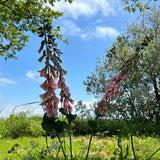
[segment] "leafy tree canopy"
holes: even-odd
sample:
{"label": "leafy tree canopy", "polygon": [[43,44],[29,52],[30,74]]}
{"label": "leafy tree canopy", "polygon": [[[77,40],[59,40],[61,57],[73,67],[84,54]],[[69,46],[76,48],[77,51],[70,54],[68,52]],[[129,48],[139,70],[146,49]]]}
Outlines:
{"label": "leafy tree canopy", "polygon": [[[26,31],[30,31],[33,33],[37,33],[38,28],[43,24],[45,18],[45,20],[52,25],[53,19],[57,19],[61,16],[63,16],[63,13],[58,11],[54,11],[52,8],[57,0],[13,0],[0,0],[0,51],[0,55],[4,56],[6,61],[8,57],[9,58],[16,58],[14,59],[18,58],[15,56],[16,52],[22,50],[28,40],[29,36],[27,34],[26,36]],[[62,39],[62,35],[59,35],[58,32],[61,28],[59,27],[52,29],[53,33],[54,33],[55,37],[60,38]],[[65,1],[70,3],[73,1],[71,0],[65,0]]]}
{"label": "leafy tree canopy", "polygon": [[125,10],[131,12],[135,12],[138,8],[140,12],[142,12],[146,10],[146,9],[150,9],[150,3],[153,1],[155,2],[159,0],[149,0],[144,1],[140,0],[122,0],[126,5]]}
{"label": "leafy tree canopy", "polygon": [[[4,57],[6,61],[8,57],[9,58],[15,58],[16,60],[16,52],[22,50],[24,46],[25,46],[27,41],[29,41],[29,37],[26,33],[26,31],[30,31],[33,33],[37,33],[38,28],[39,28],[44,21],[44,19],[47,19],[48,23],[52,24],[54,18],[57,19],[61,16],[63,16],[63,12],[54,11],[51,6],[54,6],[56,1],[61,1],[59,0],[0,0],[0,51],[0,55]],[[148,0],[145,5],[141,1],[143,0],[122,0],[126,5],[125,9],[131,12],[131,11],[134,12],[138,7],[140,11],[146,10],[144,9],[149,9],[149,3],[152,1],[157,1],[155,0]],[[62,35],[58,34],[60,27],[53,29],[54,36],[58,38],[62,39]],[[66,2],[72,3],[73,0],[63,0]],[[68,43],[68,40],[64,41]]]}
{"label": "leafy tree canopy", "polygon": [[[128,69],[130,82],[122,82],[120,90],[121,90],[120,95],[112,106],[110,107],[114,115],[120,115],[129,119],[132,118],[142,117],[156,121],[160,119],[160,84],[159,82],[160,76],[159,72],[160,68],[160,32],[160,13],[159,6],[156,6],[147,12],[144,12],[140,18],[135,22],[133,24],[129,24],[127,30],[121,35],[117,39],[110,49],[106,49],[106,55],[102,58],[98,58],[96,70],[93,72],[91,74],[84,83],[89,94],[93,94],[97,97],[101,97],[106,91],[105,87],[109,82],[111,78],[119,73],[119,69],[123,67]],[[137,59],[132,59],[137,52],[138,54]]]}

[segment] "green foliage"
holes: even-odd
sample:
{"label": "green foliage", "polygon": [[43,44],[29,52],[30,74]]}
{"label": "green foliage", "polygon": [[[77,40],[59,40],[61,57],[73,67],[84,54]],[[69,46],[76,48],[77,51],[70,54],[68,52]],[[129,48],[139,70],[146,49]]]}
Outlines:
{"label": "green foliage", "polygon": [[94,107],[93,106],[94,104],[89,106],[88,108],[87,105],[82,102],[82,100],[81,100],[79,101],[78,101],[76,105],[74,107],[77,114],[77,117],[82,119],[86,119],[87,117],[87,119],[95,116],[94,113]]}
{"label": "green foliage", "polygon": [[[135,121],[134,122],[130,121],[126,121],[112,120],[102,119],[97,121],[95,125],[95,120],[89,120],[89,124],[88,125],[88,120],[84,119],[76,119],[75,121],[74,119],[72,126],[71,124],[71,128],[73,135],[77,136],[82,135],[89,135],[90,133],[89,127],[90,128],[91,126],[93,130],[93,134],[98,136],[101,137],[116,135],[119,135],[120,131],[123,130],[123,136],[125,136],[127,137],[129,133],[131,133],[136,136],[143,136],[141,135],[151,136],[160,135],[160,125],[158,124],[156,124],[150,121],[141,122]],[[94,128],[93,125],[90,124],[94,124]]]}
{"label": "green foliage", "polygon": [[39,116],[33,116],[29,117],[29,113],[27,112],[21,112],[17,114],[11,113],[8,118],[1,118],[0,121],[0,136],[3,138],[7,137],[16,138],[20,137],[29,136],[35,137],[42,136],[44,135],[44,131],[42,129],[40,125],[42,120],[43,119]]}
{"label": "green foliage", "polygon": [[[131,134],[134,135],[133,140],[136,157],[142,158],[147,160],[150,159],[156,159],[157,155],[159,155],[158,140],[149,139],[144,136],[150,136],[157,137],[160,132],[159,130],[160,126],[156,125],[149,121],[144,123],[136,122],[129,122],[114,120],[100,119],[102,120],[88,119],[74,119],[71,124],[71,130],[74,135],[85,135],[90,134],[90,128],[94,131],[99,138],[93,137],[92,144],[89,148],[90,152],[89,159],[104,159],[104,157],[108,156],[113,159],[133,159],[133,155],[131,149],[130,136]],[[68,142],[67,138],[59,141],[58,137],[53,139],[51,144],[51,139],[48,141],[46,150],[43,144],[44,144],[44,138],[39,137],[36,141],[30,140],[34,138],[24,138],[16,141],[12,139],[5,139],[1,132],[0,142],[0,148],[2,148],[2,157],[17,157],[23,157],[23,159],[41,159],[45,157],[47,159],[54,159],[59,158],[64,159],[64,158],[61,152],[62,146]],[[42,117],[36,116],[28,117],[26,113],[23,112],[18,114],[12,114],[6,119],[1,118],[0,123],[0,131],[5,131],[11,132],[10,135],[5,137],[10,137],[14,138],[21,137],[28,135],[32,136],[34,133],[27,133],[32,131],[29,129],[32,127],[38,126],[42,120]],[[87,149],[88,143],[91,139],[83,137],[81,139],[77,138],[72,138],[73,144],[72,148],[74,153],[78,153],[72,155],[74,159],[85,159],[85,154],[82,154],[82,152],[86,153]],[[51,122],[56,126],[48,126],[48,124],[43,124],[48,131],[57,130],[57,127],[66,128],[60,125],[57,119],[51,119],[44,115],[42,123],[47,122]],[[144,138],[136,138],[135,135],[141,136]],[[25,122],[29,122],[29,127],[25,128],[27,123]],[[137,147],[140,151],[137,154]],[[103,141],[101,137],[106,137]],[[15,133],[15,129],[17,131],[16,136]],[[56,132],[60,132],[63,130],[59,130]],[[110,135],[110,139],[106,138]],[[8,128],[4,125],[10,126]],[[11,126],[16,129],[10,128]]]}
{"label": "green foliage", "polygon": [[120,94],[114,102],[109,106],[107,110],[108,116],[114,119],[119,119],[123,118],[130,121],[140,121],[149,120],[155,123],[159,123],[160,115],[160,98],[159,85],[160,73],[159,75],[160,54],[159,50],[160,44],[160,23],[159,18],[160,14],[159,10],[159,6],[155,5],[150,11],[143,13],[141,17],[131,24],[129,24],[125,32],[117,38],[116,42],[114,43],[110,49],[106,49],[106,55],[102,58],[97,58],[97,66],[95,70],[87,79],[84,83],[89,94],[94,94],[95,97],[101,97],[106,92],[105,87],[109,82],[109,80],[119,73],[119,70],[123,68],[124,74],[126,70],[130,80],[126,82],[121,82],[120,89]]}
{"label": "green foliage", "polygon": [[121,0],[125,2],[124,3],[126,4],[125,10],[129,12],[133,12],[137,11],[138,8],[140,12],[144,12],[146,9],[150,9],[150,3],[152,2],[159,1],[157,0],[149,0],[145,2],[147,3],[143,3],[143,1],[139,0]]}
{"label": "green foliage", "polygon": [[72,123],[71,127],[73,135],[77,136],[81,135],[85,135],[89,134],[89,126],[87,121],[83,119],[79,120],[75,119],[77,120],[73,121],[73,125]]}
{"label": "green foliage", "polygon": [[[90,128],[92,128],[93,134],[93,135],[97,135],[98,137],[102,137],[115,135],[119,135],[119,131],[123,129],[123,135],[126,136],[130,133],[131,133],[136,136],[140,136],[144,135],[149,136],[153,136],[160,135],[160,125],[154,123],[150,121],[140,121],[142,122],[134,121],[136,122],[129,121],[121,123],[117,120],[111,120],[103,119],[96,121],[94,120],[96,119],[80,119],[76,118],[71,124],[71,133],[76,136],[85,135],[89,135],[90,133]],[[10,137],[15,138],[19,137],[28,136],[35,137],[44,136],[46,130],[52,132],[51,137],[57,136],[55,134],[55,129],[58,130],[57,129],[60,124],[61,128],[57,131],[60,132],[65,132],[65,130],[68,130],[68,125],[66,124],[67,120],[63,118],[62,123],[59,121],[48,119],[42,122],[42,117],[38,116],[33,116],[29,117],[28,118],[27,113],[21,113],[17,114],[14,114],[5,119],[1,118],[0,121],[0,136],[4,138],[5,137]],[[41,122],[44,127],[45,131],[44,131],[41,126]],[[54,123],[48,124],[45,123],[49,121]]]}
{"label": "green foliage", "polygon": [[28,136],[26,135],[30,134],[30,124],[29,120],[26,116],[26,113],[24,112],[19,113],[18,115],[14,114],[10,114],[8,118],[2,122],[0,123],[3,123],[2,128],[0,128],[2,137],[9,137],[16,138],[24,136]]}
{"label": "green foliage", "polygon": [[[38,34],[37,28],[38,29],[43,23],[43,19],[47,17],[49,24],[52,24],[53,20],[53,19],[57,19],[61,16],[63,16],[63,13],[58,11],[54,11],[51,7],[55,5],[56,0],[39,0],[41,1],[33,0],[28,0],[24,1],[20,0],[1,0],[0,3],[0,29],[1,27],[0,36],[0,55],[4,57],[6,61],[9,58],[17,58],[16,56],[16,52],[22,50],[23,48],[29,40],[29,37],[30,36],[26,35],[27,31],[31,31],[33,33]],[[52,32],[54,33],[55,37],[60,38],[62,39],[62,35],[61,35],[57,32],[61,31],[59,25],[58,27],[52,28]],[[71,0],[65,0],[65,1],[70,3],[73,1]],[[67,39],[66,42],[68,42]]]}
{"label": "green foliage", "polygon": [[65,121],[61,121],[57,118],[51,117],[50,119],[47,115],[47,113],[45,113],[43,117],[43,120],[41,125],[42,125],[43,130],[45,130],[47,134],[49,133],[53,134],[51,133],[54,132],[54,131],[58,133],[63,133],[65,128],[67,127],[67,123]]}
{"label": "green foliage", "polygon": [[[12,159],[14,159],[13,158],[18,160],[23,158],[24,156],[24,159],[40,160],[44,159],[48,160],[50,159],[61,159],[63,160],[62,154],[60,152],[58,158],[56,156],[56,154],[60,145],[57,140],[54,139],[54,141],[51,139],[48,141],[50,150],[50,154],[46,154],[45,143],[44,138],[42,137],[35,138],[27,137],[22,137],[24,138],[12,139],[0,139],[0,149],[1,147],[0,154],[0,159],[6,159],[4,158]],[[91,144],[89,159],[98,160],[96,159],[102,160],[106,159],[107,160],[111,160],[111,157],[117,157],[114,159],[118,160],[118,156],[119,150],[120,152],[117,142],[118,138],[117,136],[113,136],[111,137],[107,137],[103,138],[93,137],[92,146]],[[147,160],[153,152],[154,153],[159,147],[160,143],[159,138],[154,138],[148,137],[142,136],[144,137],[133,137],[133,140],[135,148],[135,152],[139,159]],[[87,136],[85,137],[73,137],[73,153],[75,153],[73,156],[73,160],[81,160],[85,158],[86,149],[87,143],[88,145],[89,137]],[[127,144],[129,144],[129,153],[127,158],[129,158],[126,160],[133,160],[133,156],[131,148],[130,139],[124,138],[122,136],[122,149],[125,156]],[[149,160],[158,160],[160,156],[160,152],[158,152]],[[11,150],[13,146],[15,150],[10,153],[7,152]],[[66,143],[68,143],[68,140],[66,140]]]}

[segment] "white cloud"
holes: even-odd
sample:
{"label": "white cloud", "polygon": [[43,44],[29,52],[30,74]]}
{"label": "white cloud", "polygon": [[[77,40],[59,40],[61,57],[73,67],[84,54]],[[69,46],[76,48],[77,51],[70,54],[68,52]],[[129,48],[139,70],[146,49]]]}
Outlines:
{"label": "white cloud", "polygon": [[0,106],[0,116],[4,117],[8,117],[9,115],[9,114],[13,113],[17,113],[15,114],[22,112],[28,112],[33,115],[43,115],[44,112],[41,106],[37,104],[28,105],[16,107],[16,105],[8,104],[9,105]]}
{"label": "white cloud", "polygon": [[63,11],[65,15],[65,16],[72,17],[75,19],[77,19],[79,15],[80,16],[91,17],[97,15],[95,14],[100,13],[104,16],[107,16],[112,15],[116,13],[117,8],[119,8],[120,0],[74,0],[72,4],[66,3],[65,3],[62,1],[56,3],[54,9],[56,10]]}
{"label": "white cloud", "polygon": [[5,86],[12,85],[16,85],[16,82],[10,79],[5,78],[1,77],[0,80],[0,86]]}
{"label": "white cloud", "polygon": [[81,34],[82,30],[72,21],[68,20],[64,20],[61,28],[62,33],[67,33],[72,36],[73,36]]}
{"label": "white cloud", "polygon": [[[0,116],[4,117],[8,117],[9,115],[9,114],[13,113],[28,112],[33,115],[42,115],[43,117],[44,112],[42,107],[43,106],[39,105],[39,103],[24,105],[20,104],[16,102],[11,102],[10,104],[6,104],[6,102],[3,106],[1,103],[0,108]],[[97,99],[91,99],[87,101],[82,101],[84,105],[85,104],[87,107],[87,109],[90,109],[91,106],[89,105],[92,105],[95,101],[96,103]],[[74,106],[73,109],[73,114],[76,114]],[[73,106],[76,105],[78,101],[75,101]],[[59,109],[61,106],[61,104],[59,104]]]}
{"label": "white cloud", "polygon": [[83,39],[84,40],[94,38],[102,38],[100,39],[108,37],[111,38],[116,38],[119,34],[119,32],[115,29],[111,27],[107,26],[98,26],[90,28],[84,30],[79,27],[72,21],[68,20],[64,20],[62,23],[61,28],[62,33],[70,36],[77,36]]}
{"label": "white cloud", "polygon": [[37,76],[39,76],[38,72],[33,70],[29,70],[26,74],[26,77],[33,80],[37,79]]}
{"label": "white cloud", "polygon": [[30,114],[35,115],[43,115],[44,112],[42,106],[41,106],[37,104],[31,104],[33,105],[28,105],[17,107],[16,106],[15,112],[18,113],[23,111],[26,112],[28,111]]}
{"label": "white cloud", "polygon": [[97,26],[96,29],[96,37],[103,38],[105,38],[107,36],[111,38],[114,38],[118,36],[119,34],[119,32],[113,28],[111,27],[106,26],[102,27],[103,26]]}

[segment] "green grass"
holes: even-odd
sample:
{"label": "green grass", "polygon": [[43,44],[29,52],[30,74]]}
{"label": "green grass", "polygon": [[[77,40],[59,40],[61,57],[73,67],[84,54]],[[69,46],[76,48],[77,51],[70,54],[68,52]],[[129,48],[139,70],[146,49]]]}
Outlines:
{"label": "green grass", "polygon": [[[13,159],[18,160],[38,160],[43,159],[50,160],[57,159],[64,160],[61,149],[56,159],[56,155],[58,151],[59,144],[57,139],[55,137],[54,141],[48,137],[48,142],[49,148],[51,153],[46,153],[46,146],[45,139],[43,136],[45,133],[41,127],[42,117],[38,116],[28,116],[28,114],[24,112],[17,114],[10,114],[8,118],[0,118],[0,160],[9,160]],[[120,126],[118,121],[103,120],[99,122],[97,129],[96,136],[94,136],[92,141],[89,155],[89,159],[98,160],[119,160],[120,150],[122,149],[123,157],[126,153],[127,144],[129,147],[129,151],[126,160],[133,160],[133,155],[131,145],[131,140],[126,137],[130,132],[125,124],[122,129],[124,134],[122,135],[126,138],[122,138],[121,148],[117,145],[118,139],[119,129]],[[82,121],[76,121],[71,125],[73,125],[71,130],[73,135],[85,134],[85,136],[81,136],[73,137],[73,160],[81,160],[85,158],[87,152],[90,136],[86,134],[90,133],[88,126],[87,119]],[[158,134],[155,132],[146,132],[150,130],[146,130],[145,131],[145,137],[140,133],[138,137],[134,136],[133,138],[135,150],[137,156],[137,160],[145,160],[153,153],[160,148],[160,140]],[[66,153],[70,159],[69,143],[69,139],[67,136],[64,141],[66,145],[65,146]],[[160,160],[160,150],[150,159],[152,160]],[[156,131],[154,125],[148,125],[151,131]],[[137,128],[133,131],[139,130],[139,124],[135,122],[134,128]],[[157,132],[159,129],[157,126]],[[136,133],[132,135],[137,135]],[[151,135],[147,137],[146,135]]]}
{"label": "green grass", "polygon": [[[0,138],[0,160],[4,160],[6,157],[9,160],[11,160],[13,157],[18,160],[23,158],[21,157],[29,157],[27,159],[33,160],[46,159],[53,159],[53,157],[48,154],[44,156],[45,158],[40,157],[41,154],[42,156],[42,148],[44,152],[45,147],[46,149],[45,138],[43,137],[32,138],[30,137],[24,137],[20,138],[14,139],[9,138],[5,139]],[[91,146],[89,157],[89,159],[109,160],[113,157],[116,157],[117,160],[119,156],[114,154],[118,153],[117,141],[117,137],[115,136],[111,136],[113,137],[109,137],[103,138],[93,137],[93,140]],[[146,137],[134,137],[133,136],[135,149],[139,149],[140,151],[136,150],[136,154],[139,158],[140,160],[145,159],[150,156],[150,155],[160,147],[160,139],[158,138]],[[73,137],[73,156],[76,160],[85,158],[85,153],[86,155],[87,148],[89,141],[89,136],[84,136],[86,137]],[[133,160],[133,155],[132,153],[130,141],[126,139],[123,139],[122,143],[122,147],[125,155],[125,149],[128,143],[129,145],[129,154],[127,158],[129,160]],[[50,154],[56,156],[56,146],[58,143],[56,139],[54,141],[54,149],[50,152],[53,154]],[[158,153],[153,156],[151,160],[159,160],[160,158],[160,150]],[[48,140],[48,145],[51,146],[53,141],[49,137]],[[62,152],[61,150],[59,155],[61,160],[62,158]],[[67,154],[69,155],[69,149],[66,147]],[[16,150],[11,152],[11,147],[13,151],[13,145],[15,149]],[[68,139],[66,137],[66,142],[68,147]],[[8,151],[10,152],[12,153],[8,153]]]}

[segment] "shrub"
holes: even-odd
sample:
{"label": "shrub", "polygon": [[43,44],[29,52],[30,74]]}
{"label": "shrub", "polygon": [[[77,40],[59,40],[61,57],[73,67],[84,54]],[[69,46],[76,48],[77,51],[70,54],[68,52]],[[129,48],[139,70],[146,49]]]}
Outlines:
{"label": "shrub", "polygon": [[3,137],[5,130],[5,122],[4,118],[0,118],[0,137]]}
{"label": "shrub", "polygon": [[3,130],[4,128],[3,132],[1,132],[2,137],[7,137],[16,138],[29,135],[30,133],[31,135],[30,126],[30,121],[28,117],[26,116],[27,114],[27,112],[21,112],[18,114],[11,114],[10,113],[9,118],[8,118],[3,121]]}
{"label": "shrub", "polygon": [[[123,120],[114,120],[100,119],[102,120],[98,120],[96,125],[94,127],[94,135],[103,136],[108,136],[117,135],[122,131],[123,136],[128,136],[129,133],[132,133],[132,135],[140,136],[144,135],[149,136],[156,135],[160,135],[160,124],[156,124],[152,122],[148,121],[142,122],[137,121],[131,122],[126,122]],[[85,135],[90,134],[88,122],[88,119],[77,119],[73,122],[72,127],[72,131],[74,135]],[[93,121],[95,120],[89,120],[90,123],[92,123],[91,121],[95,122]]]}
{"label": "shrub", "polygon": [[90,133],[89,130],[89,126],[87,120],[83,119],[77,119],[75,120],[74,120],[72,125],[71,128],[73,134],[77,136],[82,135],[86,135]]}
{"label": "shrub", "polygon": [[34,137],[43,136],[45,133],[45,131],[43,130],[41,125],[42,121],[42,117],[40,116],[33,116],[29,117],[31,125],[30,123],[31,136],[30,134],[30,136]]}

